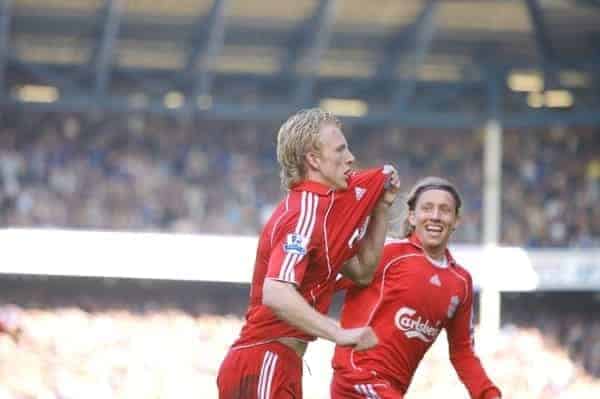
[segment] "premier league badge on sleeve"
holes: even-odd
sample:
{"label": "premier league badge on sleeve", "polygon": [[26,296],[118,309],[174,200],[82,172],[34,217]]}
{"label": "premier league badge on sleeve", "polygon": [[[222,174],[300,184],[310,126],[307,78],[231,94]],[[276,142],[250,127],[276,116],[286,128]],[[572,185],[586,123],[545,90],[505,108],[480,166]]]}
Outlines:
{"label": "premier league badge on sleeve", "polygon": [[308,241],[308,238],[296,233],[292,233],[287,235],[286,242],[284,245],[284,251],[287,253],[296,254],[302,256],[306,254]]}

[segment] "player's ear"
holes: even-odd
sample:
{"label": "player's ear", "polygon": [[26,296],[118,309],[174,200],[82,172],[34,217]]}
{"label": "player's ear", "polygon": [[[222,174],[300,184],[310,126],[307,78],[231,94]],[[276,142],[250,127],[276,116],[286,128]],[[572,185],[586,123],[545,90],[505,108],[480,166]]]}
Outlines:
{"label": "player's ear", "polygon": [[408,213],[408,221],[411,226],[414,227],[416,226],[416,220],[415,211],[413,210],[409,210]]}
{"label": "player's ear", "polygon": [[459,225],[460,225],[462,220],[460,215],[461,214],[457,215],[453,226],[452,228],[452,232],[454,232]]}
{"label": "player's ear", "polygon": [[456,230],[456,229],[462,222],[462,218],[460,214],[460,212],[457,216],[456,214],[456,220],[454,221],[454,225],[452,229],[452,231]]}
{"label": "player's ear", "polygon": [[314,170],[318,170],[320,166],[320,159],[319,155],[316,151],[312,150],[306,153],[305,158],[307,164],[309,168],[310,169]]}

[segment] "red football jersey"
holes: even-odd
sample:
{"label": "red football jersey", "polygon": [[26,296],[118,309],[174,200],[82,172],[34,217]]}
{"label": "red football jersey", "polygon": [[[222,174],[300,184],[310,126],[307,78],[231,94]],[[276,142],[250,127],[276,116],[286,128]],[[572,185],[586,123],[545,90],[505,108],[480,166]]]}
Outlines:
{"label": "red football jersey", "polygon": [[233,347],[242,347],[270,341],[280,337],[296,337],[307,341],[315,338],[281,320],[267,307],[262,304],[262,291],[265,278],[280,280],[295,284],[299,292],[308,303],[323,314],[327,314],[335,289],[335,278],[345,262],[357,253],[359,244],[366,231],[370,214],[384,189],[388,176],[383,167],[355,173],[350,177],[348,190],[336,191],[316,182],[304,181],[293,187],[276,209],[260,235],[245,325]]}
{"label": "red football jersey", "polygon": [[367,371],[386,379],[403,392],[407,390],[418,364],[444,327],[447,332],[451,362],[473,398],[480,398],[490,390],[499,391],[488,378],[474,350],[472,320],[473,288],[470,274],[452,259],[450,252],[446,251],[447,264],[441,266],[428,258],[421,247],[417,237],[413,235],[408,239],[387,241],[384,247],[383,255],[371,285],[365,288],[350,285],[342,311],[341,325],[346,328],[370,325],[379,337],[379,345],[369,350],[358,353],[347,347],[336,347],[333,363],[334,370],[346,373],[356,372],[362,374]]}

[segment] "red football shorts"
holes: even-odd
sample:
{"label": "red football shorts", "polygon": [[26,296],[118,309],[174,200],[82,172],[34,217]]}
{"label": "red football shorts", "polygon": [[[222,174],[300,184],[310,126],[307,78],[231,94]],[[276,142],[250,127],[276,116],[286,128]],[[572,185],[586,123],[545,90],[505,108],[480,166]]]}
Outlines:
{"label": "red football shorts", "polygon": [[245,348],[230,349],[222,363],[217,378],[217,382],[219,393],[219,399],[302,399],[302,359],[290,348],[278,342],[272,342]]}
{"label": "red football shorts", "polygon": [[403,394],[384,379],[374,376],[366,372],[362,373],[360,372],[348,374],[349,373],[335,372],[331,384],[331,399],[403,399]]}

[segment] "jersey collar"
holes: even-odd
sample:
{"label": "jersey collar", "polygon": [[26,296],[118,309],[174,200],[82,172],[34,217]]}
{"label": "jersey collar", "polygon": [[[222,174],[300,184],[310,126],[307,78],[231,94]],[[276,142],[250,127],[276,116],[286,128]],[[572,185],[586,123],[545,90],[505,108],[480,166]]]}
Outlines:
{"label": "jersey collar", "polygon": [[[411,244],[419,249],[424,252],[424,250],[421,242],[417,235],[413,232],[408,238],[408,239]],[[452,256],[448,248],[446,248],[445,251],[445,255],[448,262],[448,265],[452,265],[455,266],[456,262]]]}
{"label": "jersey collar", "polygon": [[331,188],[321,183],[315,181],[309,180],[304,180],[297,183],[291,187],[291,191],[306,191],[318,194],[318,195],[325,196],[329,195],[334,190]]}

